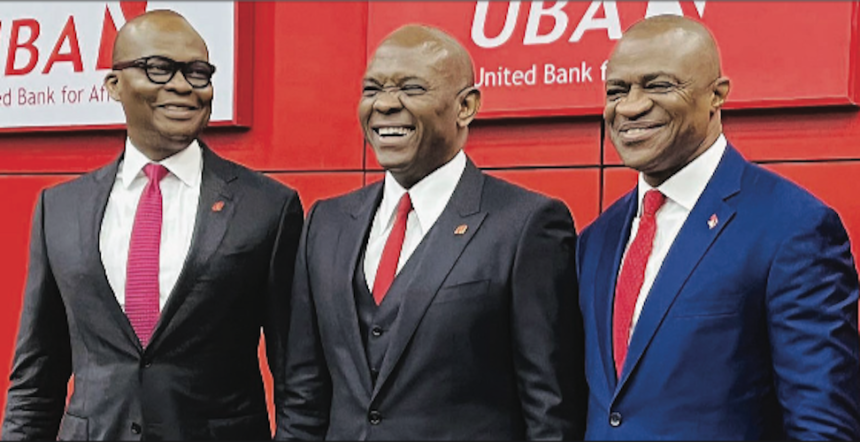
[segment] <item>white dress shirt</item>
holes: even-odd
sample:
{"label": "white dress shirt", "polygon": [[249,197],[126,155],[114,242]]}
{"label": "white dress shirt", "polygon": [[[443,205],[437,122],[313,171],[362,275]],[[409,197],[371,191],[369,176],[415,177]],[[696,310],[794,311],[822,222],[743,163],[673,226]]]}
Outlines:
{"label": "white dress shirt", "polygon": [[[665,203],[657,212],[655,217],[657,226],[652,250],[645,268],[644,279],[635,307],[629,336],[631,337],[652,285],[677,235],[714,173],[728,144],[722,133],[715,143],[701,155],[676,173],[655,189],[666,195]],[[625,251],[625,256],[637,233],[642,212],[643,199],[646,192],[654,188],[645,182],[643,175],[640,172],[638,183],[638,212],[632,223],[630,235]],[[709,220],[695,220],[704,224]]]}
{"label": "white dress shirt", "polygon": [[[461,150],[453,159],[424,178],[408,190],[414,210],[408,215],[406,232],[397,267],[398,273],[446,207],[466,166],[466,156]],[[390,173],[386,171],[383,190],[383,197],[374,217],[365,251],[364,272],[368,287],[372,290],[384,247],[395,221],[396,208],[403,194],[407,192]]]}
{"label": "white dress shirt", "polygon": [[[159,309],[163,309],[182,269],[189,250],[194,228],[202,178],[202,149],[195,141],[185,149],[160,162],[169,172],[160,182],[162,197],[162,213],[163,219],[160,244],[159,265]],[[99,244],[102,262],[109,282],[119,304],[124,310],[127,264],[131,234],[138,202],[148,180],[142,168],[151,161],[127,139],[124,157],[118,167],[116,178],[109,197],[101,227]]]}

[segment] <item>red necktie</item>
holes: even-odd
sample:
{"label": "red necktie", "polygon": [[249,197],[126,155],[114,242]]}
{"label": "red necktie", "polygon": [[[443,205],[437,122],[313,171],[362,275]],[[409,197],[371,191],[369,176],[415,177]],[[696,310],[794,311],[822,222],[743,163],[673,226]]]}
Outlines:
{"label": "red necktie", "polygon": [[169,173],[165,167],[157,164],[147,164],[143,170],[149,180],[141,195],[136,211],[129,248],[125,294],[125,312],[142,345],[146,347],[158,320],[159,314],[159,257],[162,221],[162,198],[159,182]]}
{"label": "red necktie", "polygon": [[379,266],[377,270],[372,293],[377,306],[381,303],[395,277],[398,263],[403,242],[405,237],[408,215],[412,209],[411,200],[408,191],[401,198],[398,204],[395,222],[384,247]]}
{"label": "red necktie", "polygon": [[643,284],[645,269],[652,249],[656,228],[655,214],[664,203],[666,197],[658,191],[653,189],[646,192],[643,199],[643,211],[637,233],[626,255],[617,283],[614,301],[613,318],[613,348],[616,372],[617,377],[620,378],[628,347],[629,333],[637,299]]}

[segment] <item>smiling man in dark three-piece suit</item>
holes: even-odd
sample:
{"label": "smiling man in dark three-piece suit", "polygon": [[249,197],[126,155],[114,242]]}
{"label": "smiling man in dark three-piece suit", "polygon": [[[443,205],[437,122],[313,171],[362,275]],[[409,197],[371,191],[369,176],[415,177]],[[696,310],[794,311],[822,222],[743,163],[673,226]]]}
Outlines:
{"label": "smiling man in dark three-piece suit", "polygon": [[[128,22],[118,33],[113,54],[114,66],[104,82],[112,98],[122,103],[129,133],[123,154],[111,165],[42,192],[34,215],[26,289],[2,435],[3,440],[271,439],[271,433],[258,356],[261,326],[265,333],[268,361],[274,375],[276,396],[280,395],[288,302],[303,213],[296,191],[218,156],[196,138],[209,121],[213,93],[211,79],[215,69],[208,61],[208,49],[200,36],[181,15],[164,10],[149,12]],[[67,402],[67,384],[74,375],[74,390]]]}
{"label": "smiling man in dark three-piece suit", "polygon": [[721,109],[730,91],[730,80],[722,75],[717,46],[709,31],[700,23],[676,16],[657,16],[632,25],[616,46],[608,62],[604,118],[608,134],[625,165],[639,172],[638,186],[606,210],[579,238],[577,261],[582,311],[586,333],[586,372],[590,391],[586,439],[600,440],[781,440],[857,440],[860,436],[860,337],[858,333],[858,278],[846,231],[835,211],[795,184],[744,159],[722,134]]}
{"label": "smiling man in dark three-piece suit", "polygon": [[367,139],[386,173],[383,181],[340,197],[319,202],[309,212],[297,259],[287,351],[285,402],[279,404],[276,439],[379,440],[575,439],[583,435],[584,391],[581,320],[578,313],[574,259],[575,231],[570,213],[563,203],[483,174],[461,151],[480,103],[470,56],[456,40],[437,29],[412,25],[397,30],[381,43],[366,70],[358,114]]}

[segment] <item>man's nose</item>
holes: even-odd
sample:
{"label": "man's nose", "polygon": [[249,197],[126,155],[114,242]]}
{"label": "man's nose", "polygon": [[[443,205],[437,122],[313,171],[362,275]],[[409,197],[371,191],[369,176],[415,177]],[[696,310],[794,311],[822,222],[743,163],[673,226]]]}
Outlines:
{"label": "man's nose", "polygon": [[393,90],[385,89],[380,91],[375,100],[373,107],[375,111],[385,114],[396,112],[402,109],[403,105],[400,99],[400,90]]}
{"label": "man's nose", "polygon": [[634,86],[629,91],[626,96],[621,98],[615,106],[615,113],[627,118],[632,119],[639,117],[647,113],[652,108],[653,103],[648,94],[644,93],[641,88]]}
{"label": "man's nose", "polygon": [[186,79],[182,71],[183,70],[177,70],[174,75],[171,79],[165,86],[167,88],[181,94],[185,94],[190,93],[193,89],[190,84]]}

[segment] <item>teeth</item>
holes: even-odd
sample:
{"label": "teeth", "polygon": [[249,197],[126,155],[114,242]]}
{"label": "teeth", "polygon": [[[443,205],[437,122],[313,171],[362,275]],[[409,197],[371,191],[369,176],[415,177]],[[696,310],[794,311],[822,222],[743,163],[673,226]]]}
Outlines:
{"label": "teeth", "polygon": [[637,135],[650,130],[654,128],[651,127],[647,127],[649,128],[633,128],[622,131],[630,135]]}
{"label": "teeth", "polygon": [[382,127],[377,130],[380,136],[402,136],[407,135],[412,132],[412,130],[404,127]]}

